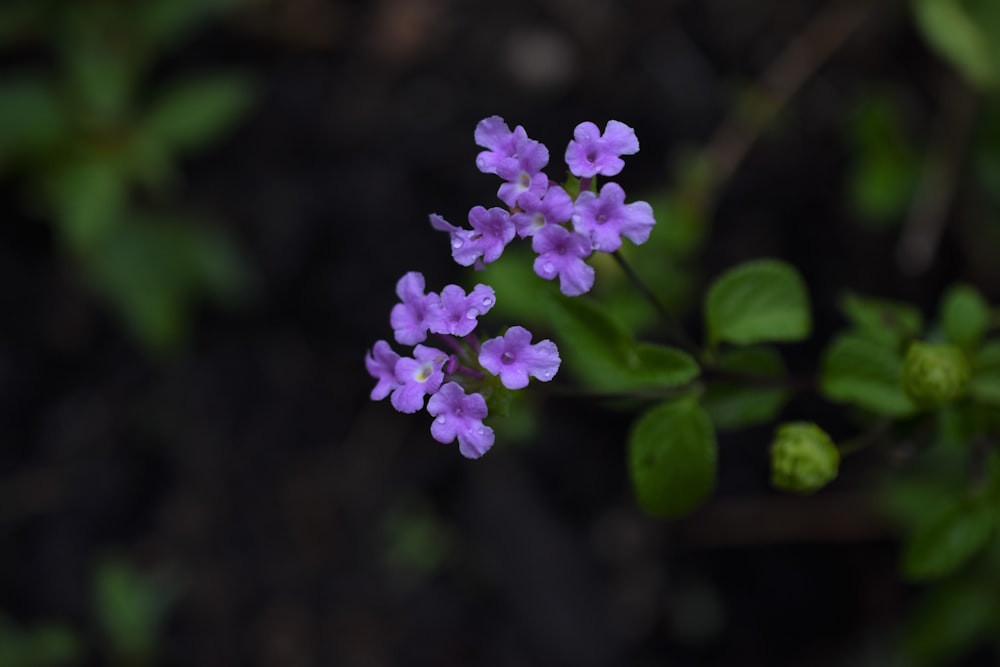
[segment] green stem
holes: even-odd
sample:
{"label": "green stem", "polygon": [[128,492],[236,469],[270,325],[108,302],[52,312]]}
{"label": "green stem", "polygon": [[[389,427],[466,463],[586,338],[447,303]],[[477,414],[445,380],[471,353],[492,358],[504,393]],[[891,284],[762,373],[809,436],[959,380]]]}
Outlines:
{"label": "green stem", "polygon": [[652,291],[642,280],[618,250],[611,254],[631,282],[640,293],[651,305],[661,318],[669,336],[680,346],[690,353],[697,354],[698,346],[690,339],[676,320],[657,298]]}

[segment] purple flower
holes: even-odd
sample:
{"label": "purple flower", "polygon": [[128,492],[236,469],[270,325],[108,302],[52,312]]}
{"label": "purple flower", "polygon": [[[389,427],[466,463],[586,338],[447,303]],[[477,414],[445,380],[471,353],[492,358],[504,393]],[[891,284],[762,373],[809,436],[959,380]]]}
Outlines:
{"label": "purple flower", "polygon": [[370,375],[379,380],[369,396],[373,400],[382,400],[398,387],[400,386],[394,374],[396,363],[401,357],[394,352],[386,341],[379,339],[375,344],[373,349],[365,356],[365,365]]}
{"label": "purple flower", "polygon": [[616,183],[606,183],[601,189],[599,196],[589,191],[582,192],[577,199],[572,219],[574,230],[589,236],[596,251],[613,252],[621,247],[621,235],[638,244],[644,243],[648,238],[655,223],[652,208],[647,202],[640,201],[625,205],[625,191]]}
{"label": "purple flower", "polygon": [[635,154],[639,149],[639,144],[633,129],[627,125],[618,121],[612,120],[607,123],[603,136],[595,124],[589,121],[581,123],[574,129],[574,138],[567,147],[565,159],[571,173],[578,177],[587,178],[597,175],[614,176],[621,172],[625,163],[619,156]]}
{"label": "purple flower", "polygon": [[506,181],[498,190],[498,196],[509,208],[514,208],[523,194],[530,192],[541,197],[549,187],[548,177],[541,171],[549,161],[549,151],[542,143],[526,138],[518,138],[516,155],[497,164],[496,174]]}
{"label": "purple flower", "polygon": [[468,295],[457,285],[448,285],[442,290],[439,302],[432,306],[429,318],[430,332],[464,337],[474,330],[478,322],[477,318],[490,310],[495,302],[494,288],[478,283]]}
{"label": "purple flower", "polygon": [[551,185],[542,197],[531,191],[524,192],[519,199],[519,205],[522,211],[511,215],[519,237],[523,238],[532,236],[547,224],[559,224],[570,221],[573,211],[573,201],[563,188],[556,185]]}
{"label": "purple flower", "polygon": [[476,392],[467,396],[461,386],[454,382],[445,383],[429,400],[427,407],[429,413],[435,418],[431,426],[431,435],[438,441],[446,444],[458,439],[460,452],[465,457],[475,459],[483,455],[494,444],[494,431],[482,423],[488,412],[484,397]]}
{"label": "purple flower", "polygon": [[559,225],[546,225],[532,238],[532,248],[538,254],[533,267],[536,274],[547,280],[553,280],[557,275],[560,279],[560,291],[567,296],[575,296],[588,292],[594,284],[594,269],[582,260],[592,253],[591,242],[587,236],[570,231]]}
{"label": "purple flower", "polygon": [[519,389],[527,387],[530,375],[546,382],[552,379],[558,370],[561,362],[556,345],[551,340],[544,340],[536,344],[531,344],[532,334],[522,326],[512,326],[503,336],[484,341],[479,356],[479,361],[483,368],[495,375],[499,376],[502,384],[509,389]]}
{"label": "purple flower", "polygon": [[401,344],[412,345],[425,341],[428,328],[427,319],[431,305],[439,298],[435,293],[424,294],[425,282],[424,276],[418,272],[407,272],[397,283],[396,292],[401,301],[392,308],[390,315],[390,323],[394,330],[396,340]]}
{"label": "purple flower", "polygon": [[496,174],[498,164],[515,157],[519,140],[528,138],[526,132],[522,126],[517,126],[512,132],[501,116],[492,116],[480,121],[475,128],[474,136],[476,145],[489,149],[479,153],[476,159],[477,168],[482,172]]}
{"label": "purple flower", "polygon": [[442,368],[449,356],[437,349],[417,344],[414,350],[414,358],[402,357],[395,364],[395,377],[399,385],[392,393],[390,401],[394,408],[403,413],[415,413],[423,407],[425,395],[432,394],[438,390],[442,383],[444,376]]}
{"label": "purple flower", "polygon": [[505,247],[515,237],[515,227],[508,212],[498,207],[487,209],[481,206],[477,206],[469,211],[469,220],[473,230],[464,229],[453,225],[437,214],[430,214],[431,225],[434,229],[447,232],[451,235],[452,257],[461,266],[472,266],[480,261],[484,263],[491,263],[500,257]]}

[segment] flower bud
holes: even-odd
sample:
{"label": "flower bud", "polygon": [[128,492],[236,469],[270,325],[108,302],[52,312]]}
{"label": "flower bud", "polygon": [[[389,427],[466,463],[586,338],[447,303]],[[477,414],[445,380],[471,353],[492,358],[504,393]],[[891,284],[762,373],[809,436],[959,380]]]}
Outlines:
{"label": "flower bud", "polygon": [[923,406],[932,406],[947,403],[959,397],[965,392],[970,376],[969,362],[961,349],[953,345],[915,342],[909,347],[903,363],[901,380],[904,391],[916,404]]}
{"label": "flower bud", "polygon": [[830,437],[814,423],[797,422],[780,425],[771,448],[772,478],[772,485],[783,490],[806,494],[815,492],[834,479],[837,475],[840,456],[839,452]]}

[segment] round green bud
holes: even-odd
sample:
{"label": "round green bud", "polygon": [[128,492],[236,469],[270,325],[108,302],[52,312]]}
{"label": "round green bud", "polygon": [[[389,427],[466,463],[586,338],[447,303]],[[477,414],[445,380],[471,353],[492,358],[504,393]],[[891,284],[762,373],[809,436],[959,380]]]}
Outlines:
{"label": "round green bud", "polygon": [[908,349],[903,364],[901,379],[903,390],[916,404],[923,406],[932,406],[945,404],[963,395],[970,379],[970,367],[967,357],[959,347],[953,345],[913,342]]}
{"label": "round green bud", "polygon": [[815,492],[830,482],[837,476],[840,457],[838,450],[829,436],[815,424],[804,422],[782,424],[778,429],[771,447],[772,486],[783,490],[806,494]]}

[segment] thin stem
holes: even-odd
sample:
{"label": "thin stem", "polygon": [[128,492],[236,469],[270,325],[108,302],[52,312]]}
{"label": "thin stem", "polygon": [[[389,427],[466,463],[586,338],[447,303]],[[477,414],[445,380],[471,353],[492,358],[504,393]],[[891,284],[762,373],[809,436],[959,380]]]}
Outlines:
{"label": "thin stem", "polygon": [[612,253],[612,255],[630,281],[656,311],[667,328],[667,333],[682,347],[692,353],[697,353],[698,347],[687,335],[673,316],[662,304],[625,259],[619,250]]}
{"label": "thin stem", "polygon": [[812,19],[770,64],[761,75],[759,83],[749,96],[751,104],[739,105],[723,120],[702,154],[711,168],[709,192],[713,199],[721,185],[730,179],[762,133],[802,87],[853,33],[862,25],[875,3],[846,0],[827,7]]}

